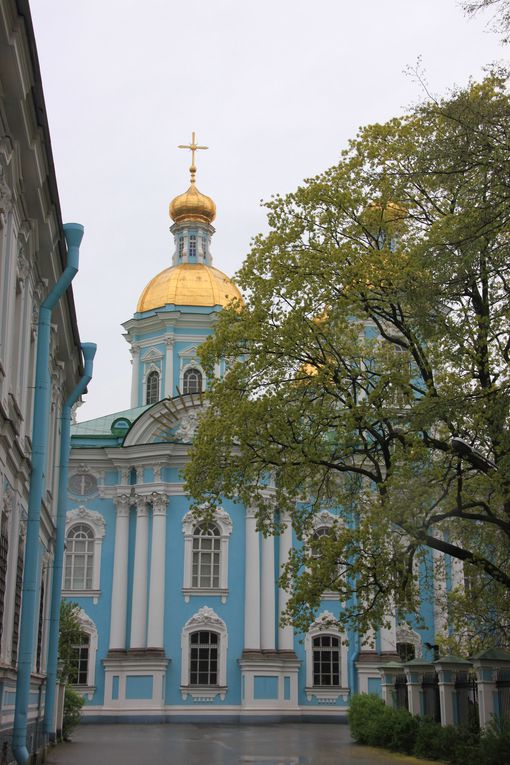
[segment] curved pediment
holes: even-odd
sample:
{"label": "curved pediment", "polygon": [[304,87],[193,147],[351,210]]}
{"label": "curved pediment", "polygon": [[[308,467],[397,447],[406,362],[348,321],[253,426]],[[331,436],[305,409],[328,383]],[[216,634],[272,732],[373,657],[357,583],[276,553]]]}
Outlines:
{"label": "curved pediment", "polygon": [[142,413],[138,419],[132,425],[124,441],[124,446],[130,446],[151,443],[171,443],[190,444],[192,440],[198,423],[198,419],[204,405],[200,394],[179,395],[171,399],[163,399],[149,409]]}

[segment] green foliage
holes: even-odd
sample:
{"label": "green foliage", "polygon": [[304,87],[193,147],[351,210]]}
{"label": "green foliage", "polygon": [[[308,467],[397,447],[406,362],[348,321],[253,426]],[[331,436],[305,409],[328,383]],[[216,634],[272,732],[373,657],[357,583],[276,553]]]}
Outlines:
{"label": "green foliage", "polygon": [[65,692],[64,704],[63,725],[62,733],[64,740],[69,740],[70,734],[76,728],[80,721],[80,711],[84,703],[84,698],[80,694],[70,687],[66,687]]}
{"label": "green foliage", "polygon": [[418,721],[404,709],[393,709],[385,705],[383,701],[376,696],[362,694],[353,696],[349,712],[349,721],[351,734],[358,743],[387,748],[391,750],[409,754],[413,752],[418,728]]}
{"label": "green foliage", "polygon": [[414,718],[407,710],[390,708],[378,697],[373,695],[359,694],[352,697],[349,712],[349,722],[351,735],[360,744],[381,747],[433,760],[441,760],[457,765],[508,765],[510,748],[510,722],[501,718],[495,718],[481,735],[479,730],[462,727],[443,726],[429,718]]}
{"label": "green foliage", "polygon": [[[186,473],[187,489],[198,506],[220,504],[225,496],[256,508],[259,527],[266,533],[278,533],[282,523],[291,523],[304,544],[292,554],[282,581],[290,592],[287,618],[306,631],[324,589],[337,590],[345,607],[339,619],[365,632],[383,622],[390,611],[417,611],[417,584],[413,571],[421,570],[425,584],[434,572],[426,547],[447,554],[467,565],[469,588],[454,593],[449,619],[466,652],[476,633],[479,645],[510,644],[510,186],[510,101],[506,88],[506,73],[495,70],[484,79],[439,100],[429,100],[397,119],[363,128],[336,165],[286,196],[275,196],[267,203],[269,234],[257,237],[237,278],[247,297],[245,303],[220,312],[216,333],[201,347],[201,359],[212,381]],[[309,538],[315,513],[331,507],[342,507],[342,517],[332,535],[321,542],[321,555],[316,556]],[[222,380],[212,379],[219,359],[228,359],[228,372]]]}
{"label": "green foliage", "polygon": [[510,721],[499,717],[493,719],[487,727],[481,739],[481,757],[479,761],[482,765],[508,765],[510,758]]}
{"label": "green foliage", "polygon": [[80,644],[81,640],[81,627],[78,616],[79,606],[75,603],[62,600],[60,608],[59,656],[61,667],[60,673],[63,680],[71,683],[75,682],[73,675],[75,669],[74,654],[75,656],[74,646]]}

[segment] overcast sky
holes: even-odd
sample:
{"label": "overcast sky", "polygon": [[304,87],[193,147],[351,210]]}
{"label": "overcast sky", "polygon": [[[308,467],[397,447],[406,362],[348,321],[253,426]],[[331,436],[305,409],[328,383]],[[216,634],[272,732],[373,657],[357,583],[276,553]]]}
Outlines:
{"label": "overcast sky", "polygon": [[211,148],[198,154],[197,188],[214,198],[218,209],[212,248],[214,266],[233,276],[248,251],[251,237],[265,229],[265,214],[259,202],[274,193],[292,191],[301,181],[331,166],[361,125],[383,121],[403,111],[422,97],[419,84],[404,71],[421,58],[431,92],[442,96],[452,87],[482,76],[484,66],[509,54],[487,27],[488,15],[469,21],[454,0],[190,0],[30,0],[64,221],[76,221],[85,225],[79,274],[73,282],[81,339],[98,343],[94,377],[77,419],[88,419],[130,407],[130,355],[119,324],[132,316],[142,287],[157,273],[169,265],[172,249],[168,203],[188,186],[189,153],[176,148],[196,131],[198,142]]}

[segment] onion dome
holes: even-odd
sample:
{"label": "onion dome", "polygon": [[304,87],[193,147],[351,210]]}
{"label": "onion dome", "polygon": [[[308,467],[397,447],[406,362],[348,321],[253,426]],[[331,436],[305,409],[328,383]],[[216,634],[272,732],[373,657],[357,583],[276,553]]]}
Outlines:
{"label": "onion dome", "polygon": [[211,224],[216,215],[216,206],[214,202],[210,197],[202,194],[197,188],[193,179],[191,184],[186,192],[174,198],[169,206],[169,215],[175,223],[180,223],[186,221],[196,221]]}
{"label": "onion dome", "polygon": [[137,312],[149,311],[170,304],[181,306],[199,306],[210,307],[219,305],[223,307],[227,305],[233,300],[239,300],[242,304],[242,298],[238,289],[224,273],[212,266],[196,263],[183,263],[178,265],[167,268],[154,277],[147,285],[140,296],[137,307]]}

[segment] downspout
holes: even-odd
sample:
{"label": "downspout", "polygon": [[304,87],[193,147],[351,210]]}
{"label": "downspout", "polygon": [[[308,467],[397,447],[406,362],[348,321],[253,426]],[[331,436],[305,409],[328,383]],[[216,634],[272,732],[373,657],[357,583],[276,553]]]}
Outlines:
{"label": "downspout", "polygon": [[27,735],[31,677],[35,627],[38,601],[37,594],[37,585],[40,562],[40,546],[39,541],[41,506],[45,484],[45,473],[47,461],[51,382],[49,370],[51,321],[53,309],[71,283],[78,270],[80,245],[84,230],[80,224],[70,223],[63,226],[68,252],[67,265],[60,277],[40,306],[38,324],[32,441],[32,465],[30,483],[21,612],[19,653],[12,749],[18,765],[26,765],[30,756],[27,746]]}
{"label": "downspout", "polygon": [[65,527],[67,496],[68,473],[70,450],[71,408],[81,395],[92,378],[93,370],[93,362],[97,347],[95,343],[84,343],[81,345],[84,361],[84,374],[64,404],[61,419],[60,468],[53,573],[51,599],[51,608],[49,624],[49,636],[47,668],[45,710],[43,731],[53,743],[56,739],[56,732],[54,722],[54,713],[57,677],[57,671],[62,580],[62,576],[65,540]]}

